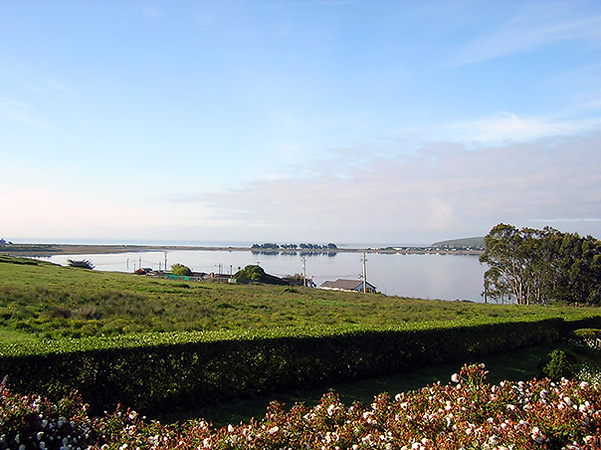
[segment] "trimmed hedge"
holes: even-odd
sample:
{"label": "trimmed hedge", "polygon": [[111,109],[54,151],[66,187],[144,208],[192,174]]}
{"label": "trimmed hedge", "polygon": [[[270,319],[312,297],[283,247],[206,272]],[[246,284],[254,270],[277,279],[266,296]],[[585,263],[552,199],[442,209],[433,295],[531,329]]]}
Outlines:
{"label": "trimmed hedge", "polygon": [[328,382],[395,373],[424,365],[476,361],[483,356],[520,347],[555,341],[571,329],[596,325],[598,318],[591,321],[568,322],[561,319],[549,319],[541,321],[512,321],[508,322],[427,324],[418,327],[369,329],[348,327],[316,330],[278,330],[260,333],[167,333],[108,338],[50,341],[0,347],[0,376],[7,375],[10,389],[25,393],[35,393],[57,399],[73,390],[78,390],[95,411],[111,410],[119,403],[129,405],[145,413],[162,412],[193,408],[260,393],[319,385]]}

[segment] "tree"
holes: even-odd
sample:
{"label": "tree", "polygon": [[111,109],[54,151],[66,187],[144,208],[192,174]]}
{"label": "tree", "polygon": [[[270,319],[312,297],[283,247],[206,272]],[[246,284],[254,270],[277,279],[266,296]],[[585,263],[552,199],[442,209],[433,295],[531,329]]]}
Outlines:
{"label": "tree", "polygon": [[264,276],[266,275],[264,269],[257,265],[247,265],[245,268],[240,270],[233,275],[234,279],[242,281],[261,281]]}
{"label": "tree", "polygon": [[487,298],[512,299],[519,304],[526,303],[525,295],[526,269],[523,252],[521,248],[521,238],[517,229],[511,225],[499,224],[492,229],[485,238],[485,251],[480,257],[480,262],[487,264],[489,268],[485,274],[484,285],[485,289],[484,294]]}
{"label": "tree", "polygon": [[500,224],[493,228],[485,238],[485,250],[479,261],[489,266],[484,277],[484,295],[488,298],[513,301],[519,304],[543,304],[556,301],[585,304],[599,304],[601,295],[601,242],[591,237],[582,238],[576,233],[562,233],[550,227],[546,227],[541,230],[529,228],[518,229],[512,225]]}
{"label": "tree", "polygon": [[313,279],[309,278],[306,278],[301,274],[298,273],[293,275],[288,275],[282,279],[292,285],[306,286],[308,287],[315,288],[316,284],[314,283]]}
{"label": "tree", "polygon": [[183,276],[191,276],[192,272],[190,268],[184,265],[177,263],[172,265],[171,266],[171,272],[176,275]]}
{"label": "tree", "polygon": [[90,260],[73,260],[69,259],[68,262],[69,267],[81,268],[89,270],[93,270],[94,266]]}
{"label": "tree", "polygon": [[264,269],[257,265],[247,265],[245,268],[240,270],[233,275],[233,278],[240,282],[253,282],[269,284],[284,285],[288,283],[279,278],[265,273]]}

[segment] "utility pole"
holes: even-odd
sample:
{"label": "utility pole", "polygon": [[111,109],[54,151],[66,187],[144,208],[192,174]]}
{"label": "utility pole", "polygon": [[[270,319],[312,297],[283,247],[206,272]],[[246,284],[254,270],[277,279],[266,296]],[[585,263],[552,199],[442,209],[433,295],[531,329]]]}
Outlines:
{"label": "utility pole", "polygon": [[306,257],[304,257],[302,258],[303,272],[303,283],[304,287],[307,287],[306,274]]}
{"label": "utility pole", "polygon": [[363,293],[366,293],[367,291],[367,281],[366,264],[367,260],[366,257],[366,253],[364,252],[362,257],[363,269]]}
{"label": "utility pole", "polygon": [[166,273],[167,271],[167,252],[164,252],[164,269]]}

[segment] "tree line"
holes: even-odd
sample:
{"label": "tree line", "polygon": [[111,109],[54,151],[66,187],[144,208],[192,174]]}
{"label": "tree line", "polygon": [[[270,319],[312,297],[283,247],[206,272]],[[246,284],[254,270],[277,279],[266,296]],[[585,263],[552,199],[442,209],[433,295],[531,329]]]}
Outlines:
{"label": "tree line", "polygon": [[480,262],[489,266],[484,276],[484,295],[486,300],[492,299],[523,304],[569,303],[587,305],[599,305],[601,298],[601,241],[590,236],[582,237],[575,233],[564,233],[547,226],[541,230],[530,228],[519,228],[506,224],[498,224],[485,236],[485,251],[480,257]]}
{"label": "tree line", "polygon": [[336,244],[332,243],[324,244],[323,245],[319,244],[304,243],[296,244],[288,244],[266,243],[261,244],[253,244],[251,248],[254,249],[267,249],[271,250],[286,249],[298,249],[321,250],[319,249],[328,250],[335,250],[338,248]]}

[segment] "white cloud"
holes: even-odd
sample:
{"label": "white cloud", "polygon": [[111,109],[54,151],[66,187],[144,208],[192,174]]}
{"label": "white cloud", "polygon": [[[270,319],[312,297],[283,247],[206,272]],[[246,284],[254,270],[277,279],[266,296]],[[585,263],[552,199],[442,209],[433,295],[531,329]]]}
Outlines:
{"label": "white cloud", "polygon": [[477,142],[485,144],[498,144],[511,141],[518,142],[531,141],[556,136],[565,136],[591,132],[599,128],[601,124],[601,117],[578,120],[574,120],[540,116],[541,117],[521,117],[513,113],[503,112],[493,116],[478,120],[457,122],[441,127],[438,131],[434,130],[427,135],[437,135],[441,139],[448,139],[463,142]]}
{"label": "white cloud", "polygon": [[260,182],[248,189],[228,192],[211,205],[227,217],[248,223],[247,231],[270,225],[275,239],[295,239],[294,233],[318,235],[321,239],[384,241],[435,240],[442,235],[459,237],[469,235],[485,234],[493,226],[501,221],[523,226],[536,217],[561,217],[573,220],[584,217],[601,208],[601,177],[597,169],[601,164],[601,156],[597,150],[601,142],[601,135],[543,140],[532,143],[510,144],[473,150],[457,145],[429,144],[411,159],[401,157],[379,158],[361,167],[346,167],[347,178],[328,177],[316,167],[317,176],[312,178]]}

